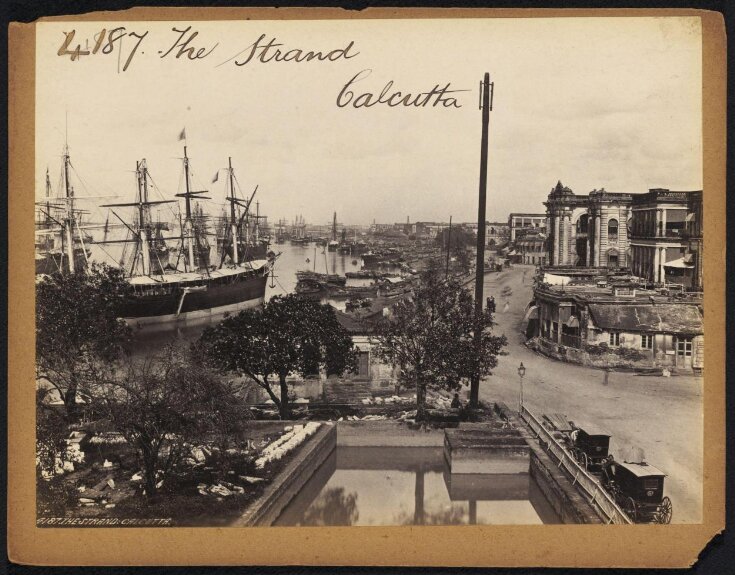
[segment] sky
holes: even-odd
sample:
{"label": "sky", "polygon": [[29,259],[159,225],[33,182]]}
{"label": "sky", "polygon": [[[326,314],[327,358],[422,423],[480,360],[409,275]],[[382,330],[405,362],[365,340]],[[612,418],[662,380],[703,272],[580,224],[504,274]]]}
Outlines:
{"label": "sky", "polygon": [[[169,199],[182,189],[182,144],[178,137],[184,128],[196,189],[208,189],[215,205],[224,201],[226,177],[210,182],[231,156],[238,182],[246,194],[257,185],[260,208],[273,221],[301,214],[307,222],[327,224],[336,210],[339,221],[350,225],[407,221],[476,221],[482,116],[478,106],[478,84],[487,71],[495,85],[489,132],[487,220],[506,220],[510,212],[545,212],[543,202],[558,179],[581,195],[602,187],[611,192],[641,193],[655,187],[685,190],[702,188],[701,99],[701,30],[698,18],[516,18],[508,19],[415,20],[40,23],[37,28],[36,109],[36,196],[43,196],[47,167],[54,187],[58,185],[65,138],[75,171],[81,178],[75,194],[107,197],[88,204],[133,200],[135,193],[134,164],[144,158],[162,197]],[[393,92],[418,94],[449,83],[460,107],[337,106],[338,94],[351,78],[365,69],[371,72],[349,88],[355,94],[380,93],[391,80]],[[351,45],[349,60],[234,64],[262,34],[290,49],[331,51]],[[72,61],[69,54],[57,55],[69,30],[76,31],[70,50],[78,44],[94,46],[94,35],[117,26],[144,36],[125,71],[121,69],[138,39],[127,35],[108,53],[89,54]],[[175,58],[178,48],[161,58],[186,26],[199,33],[189,45],[212,52],[202,59]]]}

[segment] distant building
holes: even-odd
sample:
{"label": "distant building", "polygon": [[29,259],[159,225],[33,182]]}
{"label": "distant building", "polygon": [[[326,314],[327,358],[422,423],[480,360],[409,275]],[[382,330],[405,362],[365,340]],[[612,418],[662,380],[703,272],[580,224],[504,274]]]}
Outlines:
{"label": "distant building", "polygon": [[529,231],[545,231],[547,226],[547,218],[546,214],[518,213],[509,214],[507,227],[510,242],[514,242],[518,237],[523,235]]}
{"label": "distant building", "polygon": [[540,281],[534,291],[534,298],[525,315],[528,322],[527,336],[538,338],[534,341],[542,351],[558,359],[601,367],[671,367],[684,370],[701,370],[703,366],[703,326],[702,299],[700,294],[681,294],[673,296],[650,290],[646,290],[624,281],[618,284],[566,281],[558,276],[545,274],[546,281]]}
{"label": "distant building", "polygon": [[[701,222],[702,208],[701,191],[674,191],[658,188],[633,197],[632,206],[632,220],[630,228],[632,256],[631,268],[634,274],[654,283],[671,283],[680,284],[687,288],[701,286],[701,247],[702,231]],[[691,212],[692,234],[691,238],[687,229],[687,220]],[[700,254],[696,259],[700,265],[696,270],[695,253]],[[699,225],[695,221],[697,212],[699,216]]]}
{"label": "distant building", "polygon": [[508,243],[510,235],[509,226],[507,222],[486,222],[486,245],[492,247],[497,246],[501,246]]}
{"label": "distant building", "polygon": [[515,258],[519,263],[545,266],[547,263],[546,240],[546,236],[539,233],[529,233],[516,240],[513,250],[508,255]]}

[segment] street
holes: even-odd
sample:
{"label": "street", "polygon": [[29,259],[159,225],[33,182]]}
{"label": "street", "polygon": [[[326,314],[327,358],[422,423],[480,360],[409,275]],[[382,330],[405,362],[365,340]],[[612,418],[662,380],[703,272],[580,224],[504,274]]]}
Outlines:
{"label": "street", "polygon": [[[544,413],[565,413],[570,420],[592,422],[611,434],[611,452],[617,456],[621,447],[638,447],[644,450],[647,461],[667,474],[664,492],[671,498],[673,505],[672,523],[697,523],[702,521],[702,457],[703,453],[702,424],[703,378],[684,374],[670,377],[644,376],[623,372],[611,372],[606,385],[604,371],[552,360],[527,348],[521,326],[526,306],[532,299],[533,266],[515,265],[512,269],[486,274],[484,294],[496,298],[496,333],[505,334],[508,340],[507,355],[499,357],[498,365],[493,374],[481,383],[480,398],[486,401],[502,401],[514,410],[518,408],[520,380],[517,370],[522,361],[526,369],[523,385],[525,406],[540,417]],[[513,291],[507,297],[500,294],[506,286]]]}

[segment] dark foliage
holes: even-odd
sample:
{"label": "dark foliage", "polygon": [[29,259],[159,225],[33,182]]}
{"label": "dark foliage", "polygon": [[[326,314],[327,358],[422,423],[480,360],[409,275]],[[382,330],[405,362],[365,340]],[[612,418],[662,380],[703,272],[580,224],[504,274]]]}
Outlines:
{"label": "dark foliage", "polygon": [[[469,382],[474,374],[489,375],[497,363],[497,356],[506,344],[505,336],[492,336],[493,316],[486,309],[479,318],[475,317],[473,296],[458,282],[451,277],[445,278],[438,268],[430,268],[422,276],[420,285],[411,299],[404,300],[394,305],[391,316],[380,325],[377,332],[378,352],[384,359],[398,365],[402,382],[415,385],[417,395],[417,406],[420,416],[425,412],[425,397],[427,387],[439,387],[449,390],[456,390]],[[479,356],[473,338],[476,328],[482,331]]]}
{"label": "dark foliage", "polygon": [[[339,323],[332,307],[292,295],[274,297],[259,310],[245,310],[206,330],[194,347],[194,353],[201,361],[222,371],[245,376],[265,390],[276,405],[282,418],[288,417],[290,412],[286,377],[292,372],[305,376],[324,368],[328,374],[341,374],[356,367],[356,356],[350,335]],[[280,393],[274,392],[277,385]]]}
{"label": "dark foliage", "polygon": [[73,421],[77,414],[79,397],[86,399],[90,385],[106,379],[111,362],[122,357],[131,330],[119,318],[122,306],[131,293],[130,285],[125,281],[122,271],[108,266],[96,264],[72,274],[55,274],[44,277],[36,286],[36,360],[37,379],[55,389],[64,403],[68,420]]}

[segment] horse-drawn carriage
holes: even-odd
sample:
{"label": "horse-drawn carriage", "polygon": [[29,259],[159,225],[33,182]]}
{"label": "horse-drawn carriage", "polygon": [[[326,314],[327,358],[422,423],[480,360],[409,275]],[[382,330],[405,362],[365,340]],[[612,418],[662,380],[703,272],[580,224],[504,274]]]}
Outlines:
{"label": "horse-drawn carriage", "polygon": [[634,523],[658,523],[667,524],[671,521],[673,510],[672,503],[668,496],[663,496],[665,474],[658,469],[646,463],[617,462],[611,456],[602,466],[602,482],[618,504]]}
{"label": "horse-drawn carriage", "polygon": [[588,471],[596,471],[600,469],[602,464],[608,456],[610,439],[611,435],[591,425],[586,424],[584,427],[576,425],[569,435],[571,444],[569,450],[573,457]]}

